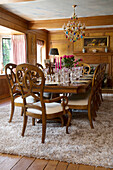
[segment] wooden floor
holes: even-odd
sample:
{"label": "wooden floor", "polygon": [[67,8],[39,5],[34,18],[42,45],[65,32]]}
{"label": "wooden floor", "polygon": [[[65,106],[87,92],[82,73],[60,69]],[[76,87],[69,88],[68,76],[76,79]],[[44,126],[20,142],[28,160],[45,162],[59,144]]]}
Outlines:
{"label": "wooden floor", "polygon": [[[0,170],[113,170],[113,169],[101,167],[98,167],[85,165],[78,164],[80,165],[74,164],[63,162],[47,160],[42,160],[34,158],[24,157],[25,156],[20,156],[5,154],[0,153]],[[10,103],[10,99],[8,97],[7,99],[1,100],[0,101],[0,106],[4,106],[9,103]]]}

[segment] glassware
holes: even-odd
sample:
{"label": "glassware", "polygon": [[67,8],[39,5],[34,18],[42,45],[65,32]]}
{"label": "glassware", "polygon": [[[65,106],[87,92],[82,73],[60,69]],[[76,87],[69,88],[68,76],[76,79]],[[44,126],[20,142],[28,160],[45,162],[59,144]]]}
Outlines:
{"label": "glassware", "polygon": [[60,70],[56,69],[53,71],[55,72],[54,77],[55,75],[55,82],[58,82],[59,80],[59,71]]}
{"label": "glassware", "polygon": [[63,73],[64,77],[63,83],[68,83],[69,81],[69,76],[70,70],[68,68],[64,68],[63,71],[64,75]]}
{"label": "glassware", "polygon": [[72,67],[70,74],[70,79],[71,83],[75,82],[76,80],[76,67]]}
{"label": "glassware", "polygon": [[53,74],[51,74],[51,80],[53,83],[55,79],[55,75]]}
{"label": "glassware", "polygon": [[43,69],[44,74],[46,81],[47,79],[48,68],[44,68],[46,69]]}
{"label": "glassware", "polygon": [[47,74],[46,78],[46,82],[51,82],[51,75],[49,74]]}
{"label": "glassware", "polygon": [[79,72],[80,78],[82,76],[83,68],[83,66],[80,66],[79,68]]}

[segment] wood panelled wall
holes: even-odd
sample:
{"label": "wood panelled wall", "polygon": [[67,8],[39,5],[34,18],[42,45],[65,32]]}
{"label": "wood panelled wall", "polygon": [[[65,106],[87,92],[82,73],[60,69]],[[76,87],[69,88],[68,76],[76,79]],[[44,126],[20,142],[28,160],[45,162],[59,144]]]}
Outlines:
{"label": "wood panelled wall", "polygon": [[5,75],[0,75],[0,99],[2,99],[10,96],[9,92],[9,88],[7,80]]}
{"label": "wood panelled wall", "polygon": [[83,47],[83,39],[79,40],[74,43],[67,40],[65,36],[63,31],[53,31],[49,32],[48,37],[48,45],[49,43],[48,54],[51,47],[52,48],[58,48],[59,52],[59,56],[62,56],[66,54],[74,54],[75,56],[75,58],[82,58],[84,62],[91,64],[106,63],[108,63],[109,67],[108,71],[111,78],[113,79],[113,28],[100,28],[98,29],[87,29],[86,32],[86,37],[104,36],[109,36],[109,42],[108,53],[105,53],[105,48],[96,48],[97,50],[96,54],[95,52],[94,54],[92,50],[95,48],[87,48],[85,53],[82,53]]}
{"label": "wood panelled wall", "polygon": [[[58,48],[59,52],[60,57],[61,56],[67,54],[74,54],[80,52],[82,52],[83,46],[83,39],[79,40],[74,43],[69,41],[70,40],[67,40],[63,31],[50,31],[48,34],[48,41],[49,47],[48,51],[49,51],[51,47],[52,48],[54,47]],[[102,29],[98,28],[100,29],[87,29],[86,31],[86,35],[84,36],[88,37],[103,36],[109,36],[109,42],[110,40],[109,44],[110,44],[108,48],[109,53],[110,52],[113,52],[113,28],[100,28]],[[98,51],[99,52],[104,52],[104,48],[96,48]],[[88,48],[87,47],[86,52],[92,52],[92,51],[94,48]]]}
{"label": "wood panelled wall", "polygon": [[33,31],[34,30],[30,31],[27,33],[27,47],[28,47],[27,51],[28,63],[35,64],[36,64],[37,60],[37,49],[36,44],[37,46],[37,40],[40,39],[38,40],[42,40],[44,41],[45,51],[45,56],[47,59],[48,55],[48,41],[47,43],[48,37],[48,31],[44,30],[35,30]]}
{"label": "wood panelled wall", "polygon": [[26,33],[28,29],[28,21],[10,12],[9,12],[6,10],[0,7],[0,25],[13,29],[18,31]]}

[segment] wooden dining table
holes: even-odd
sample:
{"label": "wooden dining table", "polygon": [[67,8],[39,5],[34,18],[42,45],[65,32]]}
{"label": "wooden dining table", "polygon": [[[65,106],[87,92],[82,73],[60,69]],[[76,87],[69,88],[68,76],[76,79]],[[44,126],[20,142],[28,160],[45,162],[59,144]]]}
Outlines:
{"label": "wooden dining table", "polygon": [[88,77],[86,76],[81,77],[79,80],[74,81],[76,82],[70,83],[71,82],[66,83],[56,82],[58,83],[52,82],[45,82],[45,85],[44,92],[57,93],[73,93],[77,94],[80,93],[84,93],[91,87],[92,81],[92,76],[88,76]]}

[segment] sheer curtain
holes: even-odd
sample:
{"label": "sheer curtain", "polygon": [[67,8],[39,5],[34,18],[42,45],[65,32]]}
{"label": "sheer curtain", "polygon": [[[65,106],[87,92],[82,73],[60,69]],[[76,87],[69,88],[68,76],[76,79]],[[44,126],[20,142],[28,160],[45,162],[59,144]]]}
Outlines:
{"label": "sheer curtain", "polygon": [[43,65],[44,66],[45,53],[45,49],[44,42],[43,40],[39,40],[38,38],[37,43],[37,63],[39,63]]}
{"label": "sheer curtain", "polygon": [[12,59],[14,63],[18,65],[18,64],[25,63],[26,63],[26,36],[24,35],[12,35],[12,39],[13,53],[13,59]]}

